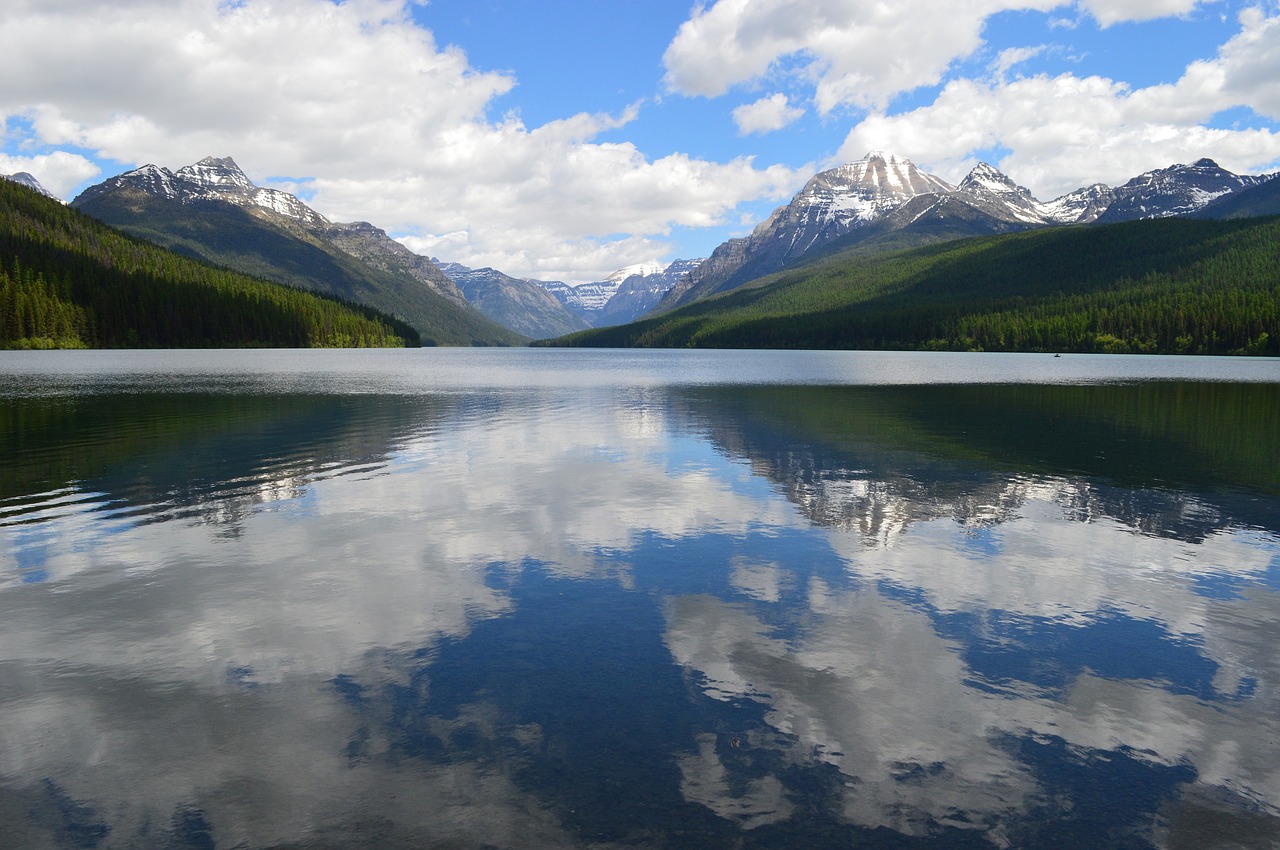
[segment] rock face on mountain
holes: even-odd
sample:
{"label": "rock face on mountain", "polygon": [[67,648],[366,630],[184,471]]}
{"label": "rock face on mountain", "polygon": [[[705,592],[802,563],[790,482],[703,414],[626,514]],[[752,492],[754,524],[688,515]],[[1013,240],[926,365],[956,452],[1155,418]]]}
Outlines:
{"label": "rock face on mountain", "polygon": [[544,339],[563,335],[589,327],[587,322],[573,313],[554,295],[538,282],[515,278],[491,268],[472,269],[457,263],[445,263],[433,258],[433,262],[455,283],[469,303],[486,316],[533,339]]}
{"label": "rock face on mountain", "polygon": [[321,230],[325,237],[348,254],[382,271],[403,274],[419,281],[442,296],[464,307],[469,303],[464,294],[450,278],[431,259],[415,253],[389,236],[385,231],[367,222],[331,223]]}
{"label": "rock face on mountain", "polygon": [[787,205],[778,209],[748,237],[726,240],[703,264],[681,279],[656,308],[661,312],[740,286],[750,281],[837,250],[860,246],[865,250],[880,250],[1037,227],[1112,222],[1195,214],[1213,202],[1268,182],[1270,178],[1235,175],[1208,159],[1146,173],[1115,189],[1098,183],[1044,203],[988,163],[980,163],[955,187],[919,170],[908,159],[873,151],[857,162],[817,174]]}
{"label": "rock face on mountain", "polygon": [[1269,178],[1235,174],[1220,167],[1215,161],[1206,158],[1189,165],[1176,165],[1148,172],[1132,179],[1115,190],[1115,199],[1097,220],[1101,224],[1144,219],[1160,218],[1195,214],[1217,200],[1238,191],[1266,182]]}
{"label": "rock face on mountain", "polygon": [[175,171],[149,164],[86,189],[71,205],[99,220],[188,255],[280,283],[323,292],[368,305],[412,323],[427,344],[466,345],[519,344],[525,337],[488,319],[472,308],[456,285],[427,259],[414,254],[370,223],[335,224],[288,192],[255,186],[232,159],[210,157]]}

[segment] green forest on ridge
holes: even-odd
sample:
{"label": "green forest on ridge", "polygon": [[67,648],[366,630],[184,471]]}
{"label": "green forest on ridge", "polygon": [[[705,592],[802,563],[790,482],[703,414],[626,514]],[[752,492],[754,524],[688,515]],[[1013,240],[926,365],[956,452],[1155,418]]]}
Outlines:
{"label": "green forest on ridge", "polygon": [[233,347],[394,347],[420,344],[418,332],[405,323],[362,306],[265,281],[197,261],[124,234],[19,184],[0,178],[0,348]]}
{"label": "green forest on ridge", "polygon": [[878,254],[851,248],[764,278],[729,292],[627,325],[582,332],[539,344],[612,347],[782,348],[1278,355],[1280,345],[1280,217],[1212,221],[1175,218],[1101,226],[1074,226],[968,239]]}

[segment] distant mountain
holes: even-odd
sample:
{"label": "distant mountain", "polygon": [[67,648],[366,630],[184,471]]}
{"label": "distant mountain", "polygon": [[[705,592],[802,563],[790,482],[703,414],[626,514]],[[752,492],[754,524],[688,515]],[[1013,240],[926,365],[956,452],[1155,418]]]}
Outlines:
{"label": "distant mountain", "polygon": [[1144,173],[1115,189],[1115,199],[1097,219],[1099,224],[1190,215],[1197,213],[1213,202],[1239,191],[1266,182],[1267,178],[1235,174],[1220,167],[1215,161],[1206,158],[1189,165],[1180,164]]}
{"label": "distant mountain", "polygon": [[61,201],[61,200],[44,188],[37,178],[28,172],[17,172],[17,173],[6,175],[0,175],[1,178],[23,185],[49,198]]}
{"label": "distant mountain", "polygon": [[15,181],[0,180],[0,348],[277,347],[350,347],[420,345],[419,334],[406,324],[368,308],[213,266],[132,237]]}
{"label": "distant mountain", "polygon": [[231,158],[209,158],[174,172],[150,164],[90,187],[72,201],[72,206],[104,222],[183,253],[279,283],[336,295],[400,317],[418,329],[425,344],[458,345],[505,345],[522,343],[526,338],[489,320],[471,307],[456,286],[426,258],[419,257],[367,222],[334,224],[290,193],[255,186]]}
{"label": "distant mountain", "polygon": [[601,327],[628,323],[642,317],[654,309],[668,292],[683,278],[701,265],[702,259],[680,259],[665,265],[649,265],[631,266],[614,273],[608,280],[616,283],[616,288],[594,319],[593,326]]}
{"label": "distant mountain", "polygon": [[1262,182],[1217,199],[1196,213],[1196,217],[1222,219],[1280,215],[1280,176],[1270,175]]}
{"label": "distant mountain", "polygon": [[[681,278],[704,261],[698,260],[675,260],[668,264],[636,264],[611,273],[605,280],[572,285],[559,281],[514,278],[492,268],[473,269],[457,264],[433,260],[457,283],[471,303],[491,318],[535,338],[546,338],[570,332],[556,329],[570,321],[573,330],[627,323],[647,314]],[[526,290],[533,287],[552,297],[564,311],[548,310],[542,300]]]}
{"label": "distant mountain", "polygon": [[1041,208],[1047,217],[1058,224],[1084,224],[1094,222],[1116,200],[1115,190],[1104,184],[1098,183],[1087,187],[1075,190],[1052,201],[1042,204]]}
{"label": "distant mountain", "polygon": [[433,258],[433,262],[459,289],[469,303],[490,319],[533,339],[550,338],[590,327],[587,322],[570,311],[558,298],[537,282],[515,278],[491,268],[472,269],[457,263],[445,263]]}
{"label": "distant mountain", "polygon": [[921,171],[907,159],[883,152],[871,152],[859,161],[817,174],[788,204],[778,209],[748,237],[728,240],[672,288],[655,310],[662,313],[784,270],[857,247],[862,255],[967,237],[1070,224],[1106,223],[1197,214],[1214,202],[1268,182],[1268,178],[1232,174],[1208,159],[1149,172],[1115,188],[1097,183],[1044,203],[988,163],[979,163],[957,187]]}

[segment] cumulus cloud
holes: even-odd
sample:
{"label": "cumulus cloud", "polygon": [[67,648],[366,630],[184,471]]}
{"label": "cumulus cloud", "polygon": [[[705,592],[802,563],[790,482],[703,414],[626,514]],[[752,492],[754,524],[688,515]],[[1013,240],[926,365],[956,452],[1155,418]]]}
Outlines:
{"label": "cumulus cloud", "polygon": [[508,267],[515,274],[594,279],[634,260],[637,243],[658,256],[670,227],[718,225],[739,203],[788,195],[800,178],[785,168],[758,169],[746,158],[722,164],[675,154],[654,161],[629,144],[597,142],[600,135],[635,120],[635,107],[614,115],[577,115],[530,128],[515,117],[491,118],[494,101],[517,83],[510,74],[475,70],[461,49],[438,46],[431,32],[413,23],[406,0],[274,0],[93,3],[85,0],[39,3],[22,0],[8,7],[0,36],[0,116],[25,120],[35,144],[75,148],[125,164],[149,162],[176,168],[208,155],[233,155],[257,183],[273,176],[291,175],[321,212],[337,220],[365,219],[428,243],[458,248],[449,258],[475,265],[537,257],[543,263]]}
{"label": "cumulus cloud", "polygon": [[[1008,11],[1050,11],[1072,5],[1061,0],[978,0],[962,4],[938,0],[911,0],[890,4],[866,0],[719,0],[710,6],[699,6],[679,30],[664,55],[667,85],[674,91],[691,96],[717,97],[738,86],[784,70],[799,70],[814,81],[814,102],[823,115],[842,105],[871,110],[884,108],[896,95],[942,82],[952,64],[971,56],[984,46],[983,31],[989,17]],[[1201,0],[1080,0],[1076,7],[1105,27],[1119,23],[1188,14],[1201,5]],[[1075,26],[1067,18],[1055,18],[1052,24]]]}
{"label": "cumulus cloud", "polygon": [[976,152],[998,147],[1010,151],[997,165],[1045,199],[1094,182],[1120,183],[1144,171],[1210,155],[1225,167],[1238,172],[1268,171],[1280,158],[1280,134],[1268,129],[1224,129],[1207,126],[1214,114],[1233,106],[1246,106],[1268,115],[1280,115],[1280,99],[1270,82],[1280,70],[1280,19],[1252,9],[1241,16],[1241,32],[1221,48],[1216,58],[1191,64],[1178,82],[1133,89],[1125,83],[1099,76],[1039,75],[1008,81],[952,80],[929,105],[900,114],[871,113],[852,129],[839,155],[851,159],[870,147],[895,150],[953,180],[974,164]]}
{"label": "cumulus cloud", "polygon": [[791,106],[786,95],[781,93],[776,93],[768,97],[738,107],[733,110],[733,117],[740,134],[766,133],[781,129],[804,115],[804,109]]}
{"label": "cumulus cloud", "polygon": [[665,53],[666,81],[673,90],[688,95],[719,96],[734,86],[760,77],[787,61],[801,65],[816,79],[815,104],[824,115],[843,103],[865,108],[884,106],[895,94],[938,83],[954,60],[970,55],[981,46],[984,21],[992,14],[1010,9],[1037,9],[1045,11],[1060,5],[1059,0],[979,0],[961,5],[937,0],[905,0],[891,5],[863,0],[720,0],[714,6],[699,9],[684,23]]}
{"label": "cumulus cloud", "polygon": [[11,174],[26,172],[35,176],[47,191],[64,198],[71,189],[83,181],[98,176],[102,169],[83,156],[62,151],[56,151],[51,153],[28,156],[13,156],[0,153],[0,174]]}

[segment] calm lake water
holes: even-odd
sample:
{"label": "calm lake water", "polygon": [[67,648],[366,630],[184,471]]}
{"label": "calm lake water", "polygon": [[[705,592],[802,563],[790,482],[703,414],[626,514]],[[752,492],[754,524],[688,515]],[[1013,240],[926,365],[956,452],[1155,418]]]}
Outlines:
{"label": "calm lake water", "polygon": [[1280,847],[1280,362],[1238,359],[786,352],[614,352],[501,350],[0,353],[0,848],[916,848]]}

